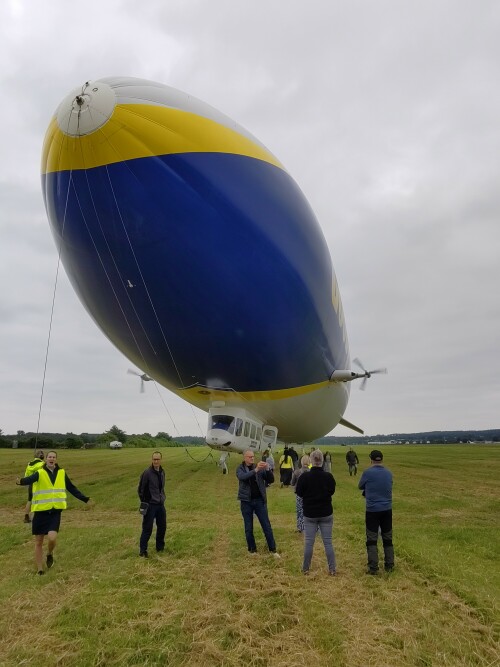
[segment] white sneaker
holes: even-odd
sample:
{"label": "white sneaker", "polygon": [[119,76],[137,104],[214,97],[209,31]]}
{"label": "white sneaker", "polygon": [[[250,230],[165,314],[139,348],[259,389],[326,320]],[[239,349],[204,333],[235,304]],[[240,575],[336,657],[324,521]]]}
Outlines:
{"label": "white sneaker", "polygon": [[277,559],[281,559],[281,558],[280,554],[276,552],[272,552],[273,557]]}

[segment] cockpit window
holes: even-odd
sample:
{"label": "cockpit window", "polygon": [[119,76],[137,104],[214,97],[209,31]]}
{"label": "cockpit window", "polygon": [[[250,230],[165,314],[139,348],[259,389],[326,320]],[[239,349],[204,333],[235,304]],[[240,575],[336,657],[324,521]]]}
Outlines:
{"label": "cockpit window", "polygon": [[232,434],[234,433],[235,422],[235,418],[231,416],[221,415],[213,415],[212,418],[211,428],[224,430]]}

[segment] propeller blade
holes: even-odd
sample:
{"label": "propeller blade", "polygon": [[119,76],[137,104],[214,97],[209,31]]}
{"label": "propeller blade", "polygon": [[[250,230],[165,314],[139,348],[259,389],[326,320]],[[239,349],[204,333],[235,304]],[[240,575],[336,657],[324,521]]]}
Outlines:
{"label": "propeller blade", "polygon": [[360,385],[360,390],[365,390],[367,380],[374,374],[387,374],[387,368],[379,368],[374,370],[368,371],[361,362],[359,358],[352,359],[353,364],[357,365],[363,372],[364,376]]}
{"label": "propeller blade", "polygon": [[359,367],[359,368],[365,372],[366,372],[366,370],[362,363],[359,359],[360,358],[355,358],[354,360],[353,358],[353,363]]}
{"label": "propeller blade", "polygon": [[144,380],[141,376],[141,384],[140,393],[144,393],[145,392],[144,381]]}
{"label": "propeller blade", "polygon": [[142,374],[132,369],[128,369],[127,372],[127,374],[130,374],[135,375],[140,377],[141,375]]}

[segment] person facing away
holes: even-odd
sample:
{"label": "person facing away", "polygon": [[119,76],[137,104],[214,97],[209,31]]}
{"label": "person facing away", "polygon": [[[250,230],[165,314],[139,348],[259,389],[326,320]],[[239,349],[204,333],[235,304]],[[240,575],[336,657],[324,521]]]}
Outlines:
{"label": "person facing away", "polygon": [[288,447],[285,446],[283,455],[279,458],[280,482],[281,489],[283,486],[287,487],[290,485],[294,466],[293,460],[290,454]]}
{"label": "person facing away", "polygon": [[348,467],[350,476],[354,475],[355,477],[357,474],[357,465],[359,464],[359,460],[357,454],[350,448],[346,455],[346,460]]}
{"label": "person facing away", "polygon": [[253,519],[254,513],[261,525],[269,550],[275,557],[279,558],[267,508],[267,502],[266,485],[274,483],[274,475],[265,462],[260,460],[255,467],[254,460],[254,452],[248,449],[244,453],[244,459],[235,472],[239,482],[237,498],[240,502],[241,513],[244,521],[244,528],[248,551],[252,554],[258,553],[253,530]]}
{"label": "person facing away", "polygon": [[373,450],[370,454],[370,468],[364,470],[358,484],[358,488],[363,491],[366,503],[365,523],[366,533],[366,543],[368,563],[367,574],[376,575],[379,569],[379,559],[377,546],[379,530],[381,534],[384,552],[384,561],[385,571],[389,572],[394,569],[394,551],[392,539],[392,492],[393,480],[392,473],[383,466],[383,453],[378,450]]}
{"label": "person facing away", "polygon": [[32,499],[31,503],[33,512],[32,533],[35,538],[35,561],[38,574],[43,576],[43,544],[46,535],[48,539],[46,562],[47,568],[51,568],[54,563],[53,553],[56,546],[57,538],[60,526],[62,511],[67,508],[67,491],[75,497],[85,503],[89,503],[90,498],[81,493],[71,481],[65,470],[57,465],[57,454],[53,451],[48,451],[45,464],[30,475],[16,481],[21,486],[32,485]]}
{"label": "person facing away", "polygon": [[[24,473],[24,477],[28,477],[44,465],[44,454],[43,450],[38,450],[35,454],[34,459],[29,462]],[[28,485],[28,499],[25,508],[24,523],[31,523],[30,511],[31,513],[32,489],[32,485]]]}
{"label": "person facing away", "polygon": [[[296,487],[299,478],[304,472],[308,473],[310,468],[310,459],[309,455],[303,455],[301,459],[301,466],[294,471],[292,475],[291,486]],[[303,499],[296,494],[296,489],[295,487],[296,507],[296,518],[297,532],[302,533],[304,532]]]}
{"label": "person facing away", "polygon": [[269,470],[274,474],[275,465],[275,461],[271,450],[269,450],[269,453],[265,461],[268,466],[268,470]]}
{"label": "person facing away", "polygon": [[316,533],[319,528],[323,542],[330,576],[336,575],[336,559],[332,542],[333,516],[332,496],[334,495],[336,486],[335,480],[332,474],[323,470],[323,453],[319,450],[315,450],[310,454],[311,466],[309,473],[300,475],[296,487],[296,493],[303,501],[304,524],[305,534],[302,572],[307,575],[310,569]]}
{"label": "person facing away", "polygon": [[161,465],[162,454],[156,450],[152,455],[152,463],[141,475],[138,487],[138,493],[141,503],[147,504],[146,510],[143,514],[142,529],[139,545],[139,554],[141,557],[148,558],[148,543],[152,533],[155,520],[156,522],[156,552],[163,552],[165,547],[165,538],[167,523],[165,504],[165,472]]}

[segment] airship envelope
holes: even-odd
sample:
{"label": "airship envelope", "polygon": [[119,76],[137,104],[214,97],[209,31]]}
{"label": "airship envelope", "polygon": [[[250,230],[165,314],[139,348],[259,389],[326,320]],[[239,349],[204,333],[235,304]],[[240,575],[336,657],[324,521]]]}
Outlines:
{"label": "airship envelope", "polygon": [[303,193],[278,159],[259,141],[231,119],[196,98],[162,84],[131,78],[116,77],[87,82],[70,93],[60,104],[47,130],[42,154],[42,186],[49,221],[67,273],[78,296],[100,329],[129,360],[164,386],[205,411],[215,400],[249,405],[262,419],[279,427],[282,438],[297,441],[327,433],[339,421],[347,404],[348,384],[329,381],[336,370],[349,368],[349,354],[341,302],[329,253],[318,222]]}

